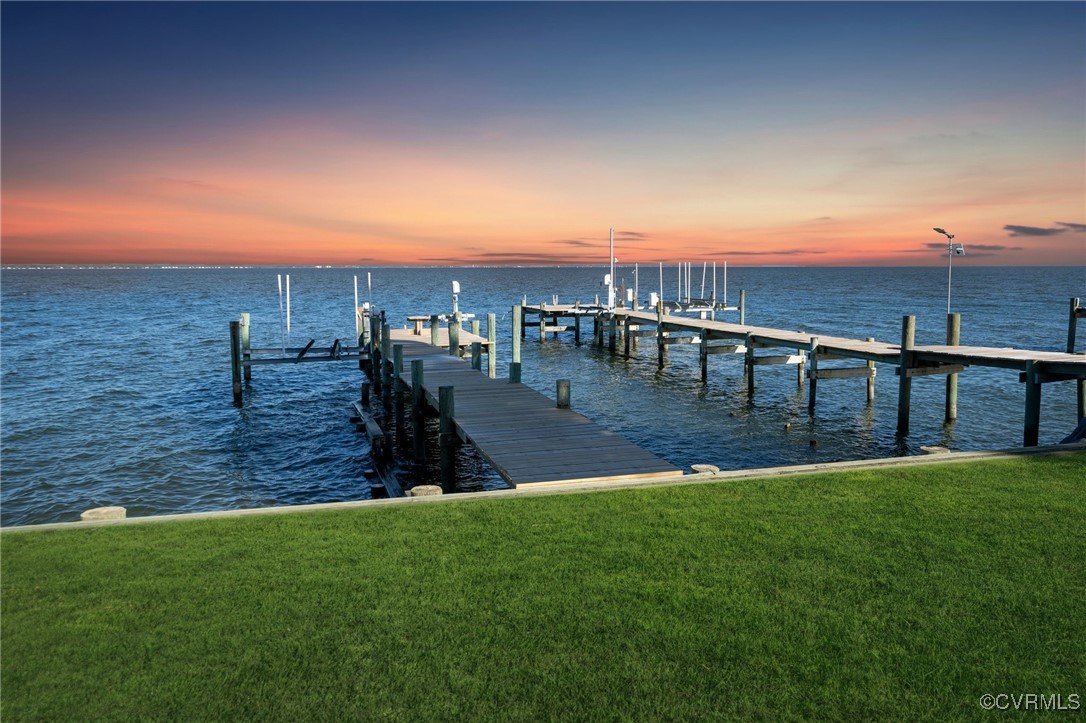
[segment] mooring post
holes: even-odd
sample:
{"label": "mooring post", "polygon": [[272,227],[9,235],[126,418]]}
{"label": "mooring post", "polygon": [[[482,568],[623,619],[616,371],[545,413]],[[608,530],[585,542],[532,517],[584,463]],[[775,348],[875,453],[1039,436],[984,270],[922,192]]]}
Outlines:
{"label": "mooring post", "polygon": [[658,367],[662,368],[666,365],[667,351],[663,319],[664,317],[663,304],[663,300],[658,300],[656,309],[657,315],[657,339],[658,361]]}
{"label": "mooring post", "polygon": [[559,379],[556,383],[556,397],[557,401],[556,406],[560,409],[567,409],[571,407],[570,390],[570,380],[566,379]]}
{"label": "mooring post", "polygon": [[540,301],[539,312],[539,339],[542,343],[545,339],[546,313],[544,309],[545,303]]}
{"label": "mooring post", "polygon": [[1036,361],[1030,360],[1026,362],[1025,379],[1026,387],[1023,447],[1038,446],[1039,436],[1040,410],[1041,402],[1041,385]]}
{"label": "mooring post", "polygon": [[511,362],[509,368],[509,383],[521,383],[521,362]]}
{"label": "mooring post", "polygon": [[[1082,313],[1080,306],[1080,298],[1073,296],[1070,300],[1067,345],[1066,351],[1070,354],[1076,354],[1077,319]],[[1086,417],[1086,379],[1080,379],[1076,381],[1077,389],[1076,423]]]}
{"label": "mooring post", "polygon": [[395,344],[392,349],[393,355],[392,381],[391,386],[393,390],[397,434],[402,440],[405,430],[405,415],[403,387],[401,376],[403,372],[404,348],[403,344]]}
{"label": "mooring post", "polygon": [[360,401],[363,406],[368,406],[370,402],[370,388],[371,384],[368,380],[361,383],[360,394]]}
{"label": "mooring post", "polygon": [[461,324],[460,315],[458,311],[451,316],[448,326],[449,338],[449,355],[460,357],[460,345],[459,341]]}
{"label": "mooring post", "polygon": [[809,349],[810,369],[810,382],[808,390],[808,410],[810,416],[815,413],[816,404],[818,375],[817,350],[819,340],[818,337],[811,337]]}
{"label": "mooring post", "polygon": [[230,321],[231,362],[233,399],[235,405],[241,405],[242,401],[241,340],[240,325],[240,321]]}
{"label": "mooring post", "polygon": [[581,339],[581,315],[579,312],[579,300],[576,300],[574,306],[574,337],[575,345],[580,345]]}
{"label": "mooring post", "polygon": [[482,346],[480,342],[472,342],[470,348],[471,368],[474,370],[481,371],[481,364]]}
{"label": "mooring post", "polygon": [[440,468],[441,483],[443,488],[450,491],[455,485],[455,458],[456,436],[454,420],[454,386],[440,386],[439,391],[439,434]]}
{"label": "mooring post", "polygon": [[436,347],[440,346],[440,318],[438,314],[432,314],[430,318],[431,344]]}
{"label": "mooring post", "polygon": [[356,314],[356,332],[357,344],[360,349],[364,345],[365,337],[365,325],[364,308],[356,306],[355,310]]}
{"label": "mooring post", "polygon": [[755,387],[754,341],[751,335],[747,334],[745,338],[745,347],[746,349],[744,359],[747,390],[748,396],[753,395]]}
{"label": "mooring post", "polygon": [[707,379],[708,355],[708,329],[702,329],[698,331],[700,336],[699,353],[699,360],[701,381],[706,383]]}
{"label": "mooring post", "polygon": [[805,370],[807,358],[807,353],[803,350],[799,350],[799,355],[800,359],[796,366],[797,366],[797,384],[800,388],[804,385],[805,379]]}
{"label": "mooring post", "polygon": [[471,333],[475,336],[480,336],[481,324],[480,320],[476,319],[471,320]]}
{"label": "mooring post", "polygon": [[526,330],[524,325],[525,317],[524,307],[526,304],[526,296],[522,299],[522,304],[516,305],[514,307],[514,312],[515,316],[514,321],[514,331],[519,328],[520,332],[519,337],[524,339],[526,335]]}
{"label": "mooring post", "polygon": [[380,318],[375,315],[370,317],[370,326],[371,330],[370,337],[370,370],[374,393],[380,394],[382,389],[381,378],[382,361],[380,345]]}
{"label": "mooring post", "polygon": [[412,408],[412,428],[413,450],[415,461],[425,461],[425,401],[423,383],[424,385],[424,360],[420,359],[411,360]]}
{"label": "mooring post", "polygon": [[[243,362],[247,362],[251,360],[250,328],[250,313],[243,311],[240,315],[240,336]],[[246,382],[251,381],[252,375],[251,365],[243,364],[243,375]]]}
{"label": "mooring post", "polygon": [[521,358],[521,340],[524,335],[522,305],[514,305],[512,314],[513,318],[512,341],[511,345],[512,349],[512,362],[520,364]]}
{"label": "mooring post", "polygon": [[915,339],[915,327],[916,317],[911,315],[903,316],[900,351],[899,372],[899,391],[897,425],[897,436],[904,436],[908,434],[909,425],[912,377],[908,373],[913,365],[913,350]]}
{"label": "mooring post", "polygon": [[631,355],[631,344],[632,344],[630,331],[631,319],[629,316],[625,316],[623,320],[623,326],[624,332],[623,336],[624,340],[624,356],[628,359]]}
{"label": "mooring post", "polygon": [[[867,368],[871,370],[867,379],[867,404],[873,404],[875,396],[875,364],[874,360],[868,360],[866,363]],[[868,337],[867,342],[875,342],[875,337]]]}
{"label": "mooring post", "polygon": [[616,314],[612,311],[608,320],[608,349],[611,354],[614,354],[616,350],[617,323]]}
{"label": "mooring post", "polygon": [[496,348],[497,328],[496,313],[487,313],[487,319],[488,327],[487,331],[488,347],[487,355],[488,373],[488,377],[492,379],[496,377]]}
{"label": "mooring post", "polygon": [[[946,381],[945,414],[945,422],[952,422],[956,420],[957,416],[958,378],[958,373],[947,374]],[[947,346],[957,346],[960,342],[960,329],[961,317],[960,313],[947,313]]]}
{"label": "mooring post", "polygon": [[739,312],[740,316],[739,321],[740,325],[745,325],[745,310],[746,294],[745,289],[741,289],[739,299]]}
{"label": "mooring post", "polygon": [[393,390],[392,375],[393,362],[392,362],[391,339],[390,329],[388,324],[382,324],[381,335],[381,352],[382,361],[381,365],[382,387],[382,400],[384,408],[388,413],[392,408],[392,394]]}

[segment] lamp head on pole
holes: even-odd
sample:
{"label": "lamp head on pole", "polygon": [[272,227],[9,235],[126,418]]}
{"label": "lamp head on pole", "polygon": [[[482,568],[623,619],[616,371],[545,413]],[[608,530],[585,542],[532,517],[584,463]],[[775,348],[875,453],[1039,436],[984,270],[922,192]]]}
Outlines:
{"label": "lamp head on pole", "polygon": [[949,240],[954,238],[954,235],[949,233],[945,230],[941,228],[933,228],[934,231],[943,235],[947,237]]}

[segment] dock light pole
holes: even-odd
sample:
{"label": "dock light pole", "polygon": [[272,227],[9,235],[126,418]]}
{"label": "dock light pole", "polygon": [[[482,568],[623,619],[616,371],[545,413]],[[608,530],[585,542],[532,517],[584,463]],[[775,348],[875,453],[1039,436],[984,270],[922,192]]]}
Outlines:
{"label": "dock light pole", "polygon": [[610,272],[607,277],[608,295],[608,309],[613,310],[615,306],[615,291],[614,287],[615,273],[614,238],[613,226],[609,230],[609,262]]}
{"label": "dock light pole", "polygon": [[951,291],[952,269],[952,260],[955,255],[964,255],[964,247],[961,243],[955,244],[953,241],[954,235],[941,228],[933,228],[934,231],[947,237],[948,241],[947,251],[948,253],[948,296],[947,313],[951,314]]}

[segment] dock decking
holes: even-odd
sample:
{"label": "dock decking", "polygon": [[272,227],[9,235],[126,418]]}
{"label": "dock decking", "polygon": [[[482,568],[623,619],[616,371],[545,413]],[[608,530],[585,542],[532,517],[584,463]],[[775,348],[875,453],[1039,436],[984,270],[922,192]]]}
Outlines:
{"label": "dock decking", "polygon": [[471,368],[468,362],[426,342],[410,330],[390,330],[390,342],[403,348],[404,371],[400,375],[401,382],[410,390],[412,384],[410,361],[423,360],[423,389],[428,406],[439,409],[439,387],[451,386],[455,388],[453,419],[457,435],[462,441],[473,445],[503,479],[513,486],[630,479],[682,475],[682,470],[592,422],[572,409],[557,407],[555,401],[522,384],[492,378]]}

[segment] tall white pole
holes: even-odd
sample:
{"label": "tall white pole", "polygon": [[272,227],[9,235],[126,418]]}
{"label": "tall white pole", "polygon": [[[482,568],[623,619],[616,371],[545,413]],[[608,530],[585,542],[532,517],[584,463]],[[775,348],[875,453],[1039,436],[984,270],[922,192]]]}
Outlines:
{"label": "tall white pole", "polygon": [[701,286],[701,298],[704,299],[705,297],[706,273],[707,273],[707,262],[703,262],[703,272]]}
{"label": "tall white pole", "polygon": [[727,306],[727,260],[723,264],[723,303]]}
{"label": "tall white pole", "polygon": [[659,287],[658,285],[659,293],[659,299],[662,300],[664,299],[663,284],[663,266],[662,262],[659,262]]}
{"label": "tall white pole", "polygon": [[610,273],[609,278],[610,282],[608,288],[608,308],[612,310],[615,306],[615,269],[614,265],[615,261],[614,250],[614,237],[613,226],[609,230],[609,257]]}
{"label": "tall white pole", "polygon": [[277,274],[277,279],[279,298],[280,321],[281,341],[281,346],[285,355],[285,331],[284,318],[283,295],[282,274]]}
{"label": "tall white pole", "polygon": [[712,297],[715,303],[716,298],[717,286],[717,271],[716,262],[713,262],[712,289]]}
{"label": "tall white pole", "polygon": [[635,263],[634,276],[634,291],[633,310],[639,310],[639,268],[637,263]]}
{"label": "tall white pole", "polygon": [[372,283],[371,272],[367,272],[367,282],[368,296],[368,300],[372,308]]}
{"label": "tall white pole", "polygon": [[678,269],[679,272],[678,277],[678,289],[677,302],[681,305],[683,297],[682,295],[683,277],[683,265],[680,261]]}
{"label": "tall white pole", "polygon": [[286,328],[288,339],[290,334],[290,314],[291,316],[290,307],[290,276],[288,273],[286,276]]}
{"label": "tall white pole", "polygon": [[952,241],[948,241],[948,292],[947,313],[951,314],[951,290],[952,268],[952,261],[954,253]]}
{"label": "tall white pole", "polygon": [[356,319],[359,317],[358,306],[359,308],[358,283],[358,279],[357,275],[354,275],[354,312]]}

